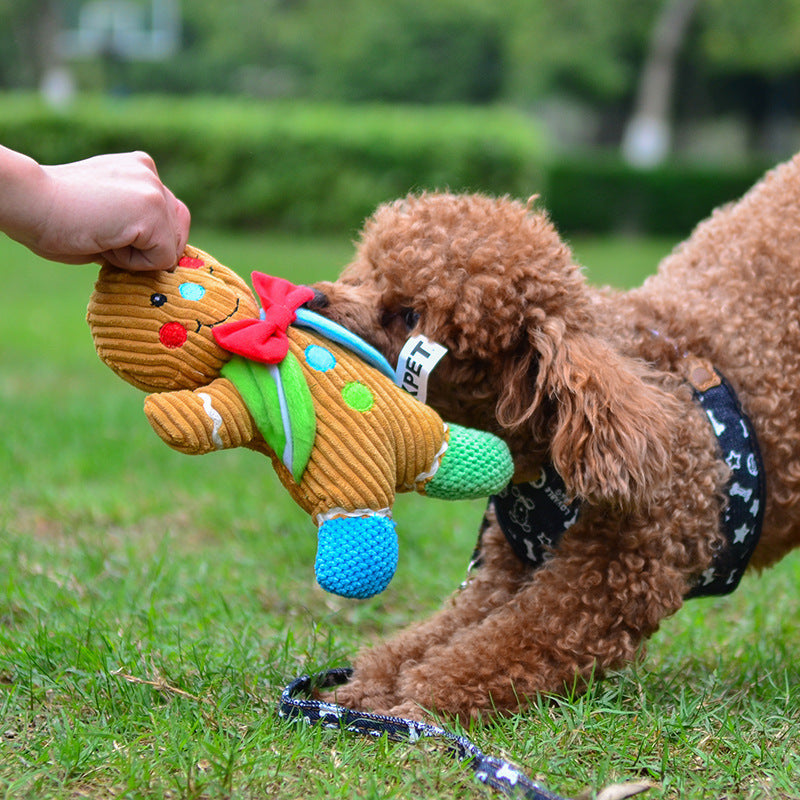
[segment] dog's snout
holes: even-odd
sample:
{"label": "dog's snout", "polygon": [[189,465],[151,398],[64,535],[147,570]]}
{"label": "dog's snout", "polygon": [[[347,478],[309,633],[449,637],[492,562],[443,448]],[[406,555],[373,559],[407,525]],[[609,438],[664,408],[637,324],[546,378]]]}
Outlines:
{"label": "dog's snout", "polygon": [[329,298],[325,293],[315,287],[311,287],[315,295],[310,300],[305,303],[305,305],[309,310],[316,311],[326,308],[329,304]]}

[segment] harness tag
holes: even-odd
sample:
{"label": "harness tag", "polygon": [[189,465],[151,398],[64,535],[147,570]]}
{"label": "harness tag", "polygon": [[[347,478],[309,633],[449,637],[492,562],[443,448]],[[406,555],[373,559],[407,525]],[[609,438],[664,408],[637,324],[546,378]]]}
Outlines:
{"label": "harness tag", "polygon": [[395,376],[395,383],[407,392],[422,402],[426,402],[428,380],[429,374],[448,351],[446,347],[430,340],[422,334],[409,339],[403,347],[399,356]]}

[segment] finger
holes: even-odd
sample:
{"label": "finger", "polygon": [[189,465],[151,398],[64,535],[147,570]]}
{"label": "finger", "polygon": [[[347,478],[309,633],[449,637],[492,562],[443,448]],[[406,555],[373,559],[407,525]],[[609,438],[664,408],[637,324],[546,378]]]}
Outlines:
{"label": "finger", "polygon": [[162,187],[163,201],[163,209],[153,209],[155,218],[141,230],[129,246],[114,249],[112,256],[122,263],[123,268],[134,270],[168,270],[174,268],[188,239],[188,211],[166,187]]}
{"label": "finger", "polygon": [[158,172],[156,164],[153,158],[147,153],[143,151],[134,151],[131,155],[156,176],[158,176]]}
{"label": "finger", "polygon": [[[161,200],[149,208],[142,226],[138,229],[133,240],[126,245],[107,250],[103,255],[114,265],[129,270],[166,270],[173,269],[182,255],[188,241],[191,217],[188,207],[178,199],[167,187],[161,184]],[[155,166],[149,156],[141,152],[141,158],[148,161]]]}
{"label": "finger", "polygon": [[123,269],[135,271],[156,270],[166,270],[175,265],[174,246],[168,246],[165,241],[148,246],[138,246],[134,244],[108,250],[101,254],[112,264]]}
{"label": "finger", "polygon": [[146,249],[141,249],[134,247],[126,248],[129,252],[129,269],[136,270],[166,270],[172,268],[177,262],[175,253],[174,244],[168,244],[166,238],[157,244]]}
{"label": "finger", "polygon": [[191,215],[187,206],[182,202],[173,196],[174,204],[175,227],[177,235],[177,251],[175,264],[182,257],[185,248],[188,242],[191,223]]}
{"label": "finger", "polygon": [[133,248],[129,247],[123,247],[104,251],[99,256],[113,266],[123,269],[132,269],[131,260]]}

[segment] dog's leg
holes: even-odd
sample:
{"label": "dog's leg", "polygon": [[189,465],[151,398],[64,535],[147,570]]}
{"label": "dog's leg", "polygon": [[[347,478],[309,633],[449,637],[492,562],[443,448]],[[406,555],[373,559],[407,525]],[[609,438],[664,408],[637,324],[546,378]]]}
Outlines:
{"label": "dog's leg", "polygon": [[499,606],[472,609],[471,621],[437,640],[432,636],[416,644],[413,654],[403,651],[410,639],[401,637],[387,652],[395,657],[386,659],[385,669],[400,670],[393,695],[398,701],[391,707],[381,703],[392,695],[370,697],[376,710],[398,716],[421,718],[424,709],[431,709],[466,720],[486,712],[518,710],[528,698],[541,693],[562,692],[576,682],[633,659],[642,641],[656,630],[661,620],[680,608],[687,585],[684,570],[668,562],[662,537],[641,530],[613,543],[614,533],[610,528],[604,532],[575,531],[575,535],[566,536],[553,558],[516,592],[508,585]]}
{"label": "dog's leg", "polygon": [[481,537],[480,566],[462,589],[455,594],[445,608],[428,620],[409,627],[384,644],[363,651],[355,661],[353,679],[325,697],[350,707],[366,710],[386,710],[404,699],[397,692],[396,684],[404,667],[424,659],[431,648],[446,642],[456,632],[477,624],[494,610],[507,604],[531,576],[530,570],[513,554],[491,515],[491,523]]}

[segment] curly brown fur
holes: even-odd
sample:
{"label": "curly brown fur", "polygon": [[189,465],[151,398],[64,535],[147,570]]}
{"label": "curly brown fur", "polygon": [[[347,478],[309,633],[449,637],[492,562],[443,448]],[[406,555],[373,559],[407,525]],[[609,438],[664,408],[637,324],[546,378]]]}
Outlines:
{"label": "curly brown fur", "polygon": [[757,569],[771,564],[800,543],[800,156],[772,172],[738,203],[717,211],[639,288],[626,293],[591,287],[545,215],[509,199],[434,194],[412,197],[381,207],[366,224],[355,259],[336,282],[318,284],[317,309],[362,335],[393,361],[410,333],[423,333],[450,349],[431,377],[428,400],[446,419],[499,433],[511,447],[519,478],[535,475],[545,458],[554,463],[571,493],[584,501],[581,515],[543,566],[535,570],[516,559],[489,510],[482,539],[482,566],[463,590],[438,615],[359,655],[352,681],[336,693],[339,701],[355,707],[415,717],[426,707],[466,719],[492,710],[514,711],[538,693],[553,692],[631,660],[664,618],[677,610],[723,540],[719,522],[728,472],[712,432],[687,383],[687,366],[693,357],[707,359],[729,379],[755,426],[766,468],[768,493],[762,537],[751,563]]}

